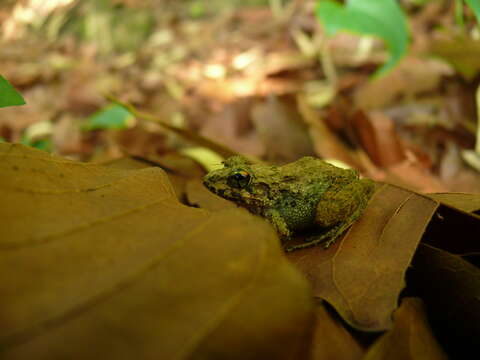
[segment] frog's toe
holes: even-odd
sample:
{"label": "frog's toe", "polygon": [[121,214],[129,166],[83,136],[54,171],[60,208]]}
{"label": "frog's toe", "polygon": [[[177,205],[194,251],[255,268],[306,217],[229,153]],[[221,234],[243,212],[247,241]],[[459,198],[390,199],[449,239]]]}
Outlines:
{"label": "frog's toe", "polygon": [[314,242],[318,244],[324,242],[328,238],[328,234],[322,234],[314,236],[309,236],[302,240],[306,243]]}
{"label": "frog's toe", "polygon": [[324,249],[328,249],[331,245],[335,243],[336,239],[337,238],[332,238],[327,240],[323,243],[323,247]]}

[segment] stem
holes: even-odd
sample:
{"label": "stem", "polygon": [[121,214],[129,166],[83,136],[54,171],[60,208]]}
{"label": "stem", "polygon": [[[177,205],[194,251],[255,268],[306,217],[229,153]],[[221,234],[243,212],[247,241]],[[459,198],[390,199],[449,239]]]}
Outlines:
{"label": "stem", "polygon": [[477,88],[476,95],[476,100],[477,120],[477,126],[476,141],[475,152],[480,155],[480,84]]}
{"label": "stem", "polygon": [[139,111],[131,104],[123,102],[114,96],[112,95],[106,95],[106,98],[111,101],[126,108],[131,114],[138,118],[155,123],[169,131],[173,132],[188,141],[214,151],[225,158],[239,154],[235,151],[224,145],[217,143],[190,130],[174,126],[158,118],[151,114]]}
{"label": "stem", "polygon": [[337,88],[337,84],[338,80],[336,69],[333,61],[329,47],[328,37],[324,36],[324,38],[322,39],[320,59],[324,73],[328,83],[335,89]]}

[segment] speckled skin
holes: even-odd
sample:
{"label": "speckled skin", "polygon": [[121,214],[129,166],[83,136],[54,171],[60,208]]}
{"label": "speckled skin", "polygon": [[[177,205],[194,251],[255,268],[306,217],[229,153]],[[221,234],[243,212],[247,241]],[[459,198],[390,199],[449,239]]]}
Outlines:
{"label": "speckled skin", "polygon": [[210,172],[203,179],[204,185],[215,194],[232,201],[254,213],[262,216],[269,220],[283,239],[289,239],[298,231],[314,227],[325,228],[324,232],[315,238],[311,238],[304,244],[287,247],[287,251],[303,248],[323,242],[327,248],[360,216],[373,192],[375,184],[369,179],[359,179],[357,171],[338,168],[314,157],[304,157],[295,162],[281,166],[258,164],[253,164],[243,157],[235,156],[224,161],[224,168]]}

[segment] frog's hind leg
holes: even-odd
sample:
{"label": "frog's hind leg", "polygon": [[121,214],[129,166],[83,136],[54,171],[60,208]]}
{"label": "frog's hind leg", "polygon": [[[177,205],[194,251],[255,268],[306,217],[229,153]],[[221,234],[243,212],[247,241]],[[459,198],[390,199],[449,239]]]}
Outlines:
{"label": "frog's hind leg", "polygon": [[325,193],[326,196],[317,204],[316,215],[316,223],[321,227],[330,229],[318,236],[309,238],[306,243],[292,246],[286,248],[286,252],[313,246],[324,242],[324,248],[327,248],[335,242],[337,238],[349,228],[362,214],[367,205],[375,187],[373,181],[364,179],[347,185],[340,190],[333,188],[329,194]]}
{"label": "frog's hind leg", "polygon": [[307,238],[303,244],[294,245],[286,247],[285,250],[286,252],[290,252],[295,250],[302,249],[318,245],[319,244],[324,243],[324,247],[325,249],[334,243],[337,238],[339,234],[343,233],[351,224],[347,226],[338,224],[340,225],[335,226],[329,230],[325,233],[317,236],[312,236]]}

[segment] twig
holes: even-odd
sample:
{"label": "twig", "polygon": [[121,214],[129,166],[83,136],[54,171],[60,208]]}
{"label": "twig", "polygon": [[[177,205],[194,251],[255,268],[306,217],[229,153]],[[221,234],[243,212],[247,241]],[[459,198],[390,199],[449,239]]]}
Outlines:
{"label": "twig", "polygon": [[209,139],[187,129],[180,128],[167,123],[151,114],[139,111],[131,104],[123,102],[111,94],[107,94],[105,97],[109,100],[126,108],[131,114],[140,119],[156,123],[167,130],[171,131],[180,136],[186,140],[214,151],[225,158],[240,154],[224,145],[215,142]]}

